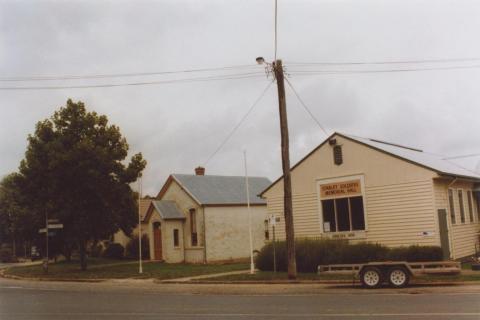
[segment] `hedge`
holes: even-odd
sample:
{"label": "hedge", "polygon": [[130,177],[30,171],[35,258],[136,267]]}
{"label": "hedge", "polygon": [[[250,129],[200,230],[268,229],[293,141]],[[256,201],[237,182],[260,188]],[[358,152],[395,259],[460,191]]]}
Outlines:
{"label": "hedge", "polygon": [[[138,258],[139,256],[139,239],[138,235],[135,235],[133,239],[130,240],[126,246],[126,256],[129,258]],[[148,236],[144,234],[142,237],[142,258],[146,260],[150,259],[149,244],[149,240]]]}
{"label": "hedge", "polygon": [[[296,240],[296,260],[298,272],[316,272],[318,265],[335,264],[364,263],[374,261],[406,261],[410,262],[421,261],[434,261],[443,260],[443,253],[441,247],[431,246],[415,246],[391,248],[378,244],[365,242],[354,244],[350,244],[346,241],[340,240],[314,240],[307,239],[303,240]],[[269,243],[261,249],[256,258],[256,266],[259,270],[266,271],[273,271],[273,243]],[[285,241],[278,241],[275,244],[276,252],[277,271],[287,271],[286,245]]]}
{"label": "hedge", "polygon": [[120,259],[124,258],[124,252],[125,252],[124,248],[121,244],[117,243],[110,243],[104,251],[103,253],[103,257],[111,259]]}

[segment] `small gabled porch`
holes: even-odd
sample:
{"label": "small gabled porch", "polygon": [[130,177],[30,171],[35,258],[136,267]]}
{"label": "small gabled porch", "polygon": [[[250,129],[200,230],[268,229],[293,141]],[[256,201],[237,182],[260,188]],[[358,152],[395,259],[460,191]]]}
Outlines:
{"label": "small gabled porch", "polygon": [[145,220],[148,226],[150,254],[151,260],[160,261],[164,261],[170,263],[175,263],[184,262],[184,233],[183,229],[185,218],[184,214],[180,211],[174,201],[160,200],[153,200],[149,208]]}

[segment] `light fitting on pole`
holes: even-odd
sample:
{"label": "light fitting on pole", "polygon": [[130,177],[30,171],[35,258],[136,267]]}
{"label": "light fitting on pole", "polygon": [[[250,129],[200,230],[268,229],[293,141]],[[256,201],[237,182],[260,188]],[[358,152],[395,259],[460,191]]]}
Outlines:
{"label": "light fitting on pole", "polygon": [[263,57],[257,57],[256,60],[257,64],[262,65],[265,61]]}

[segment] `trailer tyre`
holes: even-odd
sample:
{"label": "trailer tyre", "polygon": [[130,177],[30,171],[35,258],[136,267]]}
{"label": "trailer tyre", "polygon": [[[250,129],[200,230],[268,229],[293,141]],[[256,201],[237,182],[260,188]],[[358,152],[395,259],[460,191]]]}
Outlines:
{"label": "trailer tyre", "polygon": [[388,281],[391,286],[397,288],[401,288],[407,286],[409,282],[410,278],[409,272],[403,267],[394,267],[389,270],[388,275]]}
{"label": "trailer tyre", "polygon": [[379,268],[373,267],[366,267],[361,271],[360,278],[361,282],[364,287],[369,288],[376,288],[380,287],[383,281],[382,276],[382,274]]}

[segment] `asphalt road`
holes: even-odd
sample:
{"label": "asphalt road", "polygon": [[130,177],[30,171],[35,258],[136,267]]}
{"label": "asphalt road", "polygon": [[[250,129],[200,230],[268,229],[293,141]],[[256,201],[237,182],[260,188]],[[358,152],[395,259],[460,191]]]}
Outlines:
{"label": "asphalt road", "polygon": [[150,282],[74,283],[27,281],[0,279],[0,320],[61,319],[163,319],[336,319],[340,320],[347,319],[420,319],[424,320],[437,319],[480,319],[480,286],[473,286],[414,288],[403,290],[366,290],[347,287],[328,287],[323,285],[214,285],[157,284]]}

